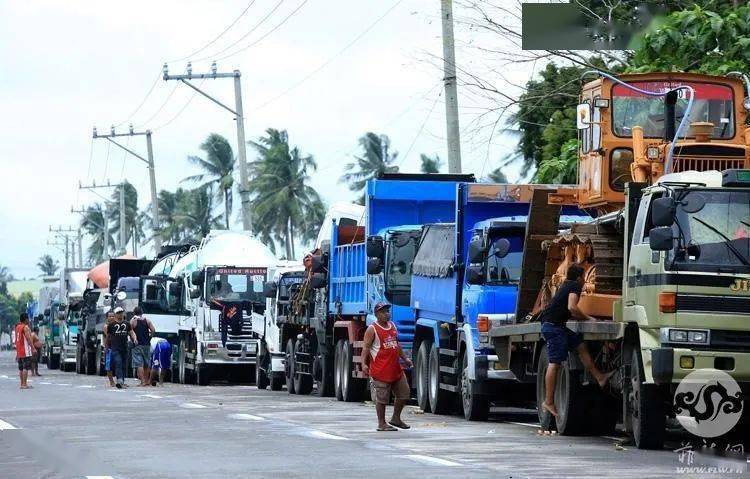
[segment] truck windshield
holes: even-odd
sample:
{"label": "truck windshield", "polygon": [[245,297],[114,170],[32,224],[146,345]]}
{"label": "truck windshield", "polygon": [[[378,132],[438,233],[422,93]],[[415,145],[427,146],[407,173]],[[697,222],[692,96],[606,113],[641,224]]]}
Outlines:
{"label": "truck windshield", "polygon": [[[525,231],[525,225],[491,230],[490,235],[490,245],[488,251],[485,267],[485,284],[501,284],[516,283],[520,282],[523,246]],[[497,256],[498,243],[501,238],[507,239],[511,243],[510,251],[505,257],[501,258]]]}
{"label": "truck windshield", "polygon": [[182,288],[175,289],[169,285],[179,284],[177,280],[165,276],[161,277],[143,277],[141,287],[140,305],[144,313],[151,314],[180,314],[183,312],[181,292],[182,294]]}
{"label": "truck windshield", "polygon": [[207,278],[208,290],[208,298],[220,301],[248,301],[258,303],[264,303],[265,299],[263,295],[263,284],[266,279],[266,268],[219,268],[208,270]]}
{"label": "truck windshield", "polygon": [[[719,139],[733,138],[735,133],[733,91],[729,86],[720,84],[692,82],[674,82],[656,81],[654,82],[630,82],[634,87],[649,91],[666,92],[680,85],[690,85],[695,91],[696,97],[691,112],[688,124],[695,122],[709,122],[714,124],[712,138]],[[647,96],[629,89],[621,85],[615,85],[612,90],[612,124],[615,135],[622,137],[631,137],[633,126],[642,126],[646,138],[663,138],[665,129],[664,116],[664,97]],[[682,120],[689,98],[689,91],[680,89],[675,113],[677,125]]]}
{"label": "truck windshield", "polygon": [[[750,272],[750,190],[725,190],[691,190],[677,196],[680,201],[677,211],[677,220],[679,228],[676,228],[675,235],[681,228],[684,239],[673,254],[674,262],[673,268],[679,270]],[[689,205],[702,204],[706,204],[696,212],[688,212],[684,209],[693,210]]]}
{"label": "truck windshield", "polygon": [[283,300],[290,299],[294,292],[294,286],[302,283],[304,279],[304,273],[292,273],[283,275],[280,279],[278,283],[278,299]]}
{"label": "truck windshield", "polygon": [[420,230],[412,230],[410,231],[400,231],[390,233],[386,262],[385,278],[387,291],[395,291],[402,292],[409,291],[411,284],[412,268],[418,245]]}

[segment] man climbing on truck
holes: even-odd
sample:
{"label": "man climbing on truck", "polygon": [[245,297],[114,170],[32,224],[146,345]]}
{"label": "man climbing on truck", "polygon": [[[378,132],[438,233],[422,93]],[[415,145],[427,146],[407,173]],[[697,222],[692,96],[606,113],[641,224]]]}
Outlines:
{"label": "man climbing on truck", "polygon": [[[410,389],[400,361],[402,358],[408,367],[412,367],[412,362],[404,353],[398,341],[398,333],[396,327],[390,320],[390,304],[383,302],[378,302],[374,309],[376,321],[368,327],[364,335],[363,358],[363,371],[371,376],[372,388],[372,398],[376,405],[376,410],[378,421],[377,431],[394,431],[398,428],[405,429],[411,428],[401,418],[401,412],[410,395]],[[395,398],[392,418],[387,424],[385,420],[386,405],[390,402],[391,392]]]}
{"label": "man climbing on truck", "polygon": [[595,318],[584,313],[578,305],[584,283],[584,269],[578,264],[571,264],[567,271],[566,280],[562,283],[545,309],[540,313],[541,331],[546,343],[549,364],[545,378],[545,399],[542,405],[545,410],[555,417],[559,414],[554,403],[554,394],[559,370],[562,362],[567,360],[569,351],[577,351],[578,355],[586,370],[592,375],[602,389],[614,371],[606,373],[601,372],[595,365],[587,348],[580,335],[575,333],[566,327],[566,322],[571,319],[596,321]]}

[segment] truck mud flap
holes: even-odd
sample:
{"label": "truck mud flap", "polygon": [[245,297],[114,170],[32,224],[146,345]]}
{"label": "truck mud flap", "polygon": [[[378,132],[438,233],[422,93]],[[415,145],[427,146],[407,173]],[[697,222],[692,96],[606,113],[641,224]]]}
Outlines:
{"label": "truck mud flap", "polygon": [[652,373],[655,384],[667,384],[671,383],[673,378],[674,358],[673,348],[656,348],[651,351],[652,363]]}

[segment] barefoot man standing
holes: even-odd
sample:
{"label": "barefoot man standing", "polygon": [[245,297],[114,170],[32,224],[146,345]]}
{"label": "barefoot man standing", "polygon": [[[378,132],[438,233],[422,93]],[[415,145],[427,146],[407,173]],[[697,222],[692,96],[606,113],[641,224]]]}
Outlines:
{"label": "barefoot man standing", "polygon": [[566,327],[566,322],[572,318],[578,320],[597,320],[581,311],[578,305],[584,283],[584,270],[580,265],[573,263],[568,269],[566,279],[560,286],[550,302],[540,315],[540,319],[542,323],[542,334],[546,342],[549,365],[546,372],[545,381],[546,393],[543,408],[556,417],[558,413],[554,401],[554,395],[557,378],[561,363],[567,360],[569,351],[577,351],[578,355],[586,370],[591,374],[602,388],[613,373],[602,373],[595,365],[581,336],[575,333]]}
{"label": "barefoot man standing", "polygon": [[27,383],[29,371],[32,369],[31,360],[32,356],[36,354],[36,350],[33,345],[29,324],[29,318],[27,313],[21,313],[19,321],[15,328],[16,352],[16,356],[19,370],[20,388],[25,389],[32,388]]}
{"label": "barefoot man standing", "polygon": [[[378,421],[378,431],[395,431],[395,428],[407,429],[411,428],[401,418],[401,412],[410,395],[410,389],[401,365],[400,358],[404,361],[408,367],[412,367],[412,362],[404,353],[399,343],[396,326],[390,321],[390,303],[380,302],[375,305],[374,312],[377,320],[367,328],[365,333],[362,353],[363,367],[363,372],[370,375],[372,386],[372,398],[376,403],[376,410]],[[395,397],[393,414],[389,422],[385,421],[386,406],[390,401],[391,393]]]}

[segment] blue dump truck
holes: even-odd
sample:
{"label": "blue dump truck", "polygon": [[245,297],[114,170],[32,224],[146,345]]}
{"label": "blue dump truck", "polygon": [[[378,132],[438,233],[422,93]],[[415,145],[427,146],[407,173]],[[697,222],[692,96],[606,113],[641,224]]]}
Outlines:
{"label": "blue dump truck", "polygon": [[[540,185],[460,184],[457,190],[455,222],[428,224],[424,226],[418,251],[413,262],[410,302],[416,321],[413,339],[415,371],[413,375],[420,409],[440,414],[460,410],[468,420],[485,420],[490,406],[499,396],[507,371],[493,369],[497,358],[490,348],[480,346],[480,338],[487,335],[489,325],[488,314],[496,321],[504,317],[511,323],[514,316],[519,285],[521,262],[530,202],[535,192],[554,191],[552,187]],[[582,214],[576,208],[563,208],[562,223],[580,220]]]}
{"label": "blue dump truck", "polygon": [[[366,377],[361,369],[361,352],[363,336],[368,323],[374,320],[372,310],[376,302],[385,299],[393,304],[392,314],[405,348],[411,348],[414,331],[413,314],[410,305],[411,267],[424,224],[435,222],[449,222],[454,220],[456,191],[458,183],[475,181],[473,175],[418,175],[388,174],[367,183],[365,216],[363,221],[342,221],[331,228],[330,239],[305,259],[305,278],[292,297],[288,315],[278,319],[285,351],[285,373],[289,393],[310,394],[315,381],[321,396],[335,396],[340,400],[351,401],[362,400],[366,387]],[[274,293],[272,284],[267,294]]]}

